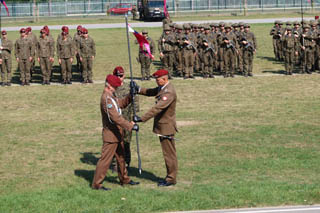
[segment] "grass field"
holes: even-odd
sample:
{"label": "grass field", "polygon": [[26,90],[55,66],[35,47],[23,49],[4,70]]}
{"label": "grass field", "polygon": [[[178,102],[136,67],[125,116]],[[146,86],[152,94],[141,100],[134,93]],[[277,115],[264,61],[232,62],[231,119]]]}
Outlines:
{"label": "grass field", "polygon": [[[176,186],[163,189],[156,186],[157,179],[165,175],[165,168],[158,138],[152,132],[152,120],[141,125],[140,138],[143,172],[141,176],[138,174],[135,142],[132,144],[133,160],[129,174],[133,179],[142,182],[138,187],[120,187],[116,174],[109,172],[104,186],[113,188],[111,192],[94,191],[90,189],[96,163],[100,155],[101,147],[101,121],[99,109],[100,96],[103,88],[103,84],[85,85],[13,87],[0,88],[0,162],[0,212],[158,212],[180,210],[216,209],[225,208],[309,204],[320,203],[320,189],[319,184],[320,174],[319,157],[320,145],[319,113],[320,75],[277,76],[225,79],[173,80],[178,95],[177,112],[177,120],[179,129],[177,147],[179,166],[178,182]],[[121,65],[128,69],[127,53],[124,29],[89,30],[96,42],[98,54],[95,62],[94,77],[100,80],[117,65]],[[254,67],[255,74],[281,72],[284,66],[273,61],[271,39],[268,35],[271,25],[265,24],[251,27],[258,37],[259,48]],[[140,97],[141,115],[155,103],[153,98]],[[152,38],[157,39],[160,35],[160,28],[153,28],[149,30]],[[154,87],[156,82],[138,82],[145,87]],[[139,76],[139,66],[135,61],[133,65],[135,76]],[[131,38],[134,58],[137,51]],[[17,33],[10,32],[9,37],[17,38]]]}

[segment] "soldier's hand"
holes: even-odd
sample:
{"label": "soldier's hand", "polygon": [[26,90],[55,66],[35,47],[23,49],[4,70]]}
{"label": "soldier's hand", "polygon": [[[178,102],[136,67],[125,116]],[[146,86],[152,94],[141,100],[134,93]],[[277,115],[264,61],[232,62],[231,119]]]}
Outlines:
{"label": "soldier's hand", "polygon": [[19,62],[19,58],[16,58],[16,61]]}
{"label": "soldier's hand", "polygon": [[139,131],[139,125],[138,124],[134,124],[133,128],[131,129],[137,132]]}
{"label": "soldier's hand", "polygon": [[58,61],[60,65],[61,63],[61,59],[59,57]]}
{"label": "soldier's hand", "polygon": [[160,52],[160,57],[163,57],[164,56],[162,52]]}
{"label": "soldier's hand", "polygon": [[81,56],[80,59],[81,63],[83,59],[82,58]]}
{"label": "soldier's hand", "polygon": [[38,62],[40,62],[40,58],[39,57],[37,58]]}
{"label": "soldier's hand", "polygon": [[70,58],[70,62],[72,63],[73,62],[73,58]]}
{"label": "soldier's hand", "polygon": [[296,50],[295,55],[298,56],[298,52]]}
{"label": "soldier's hand", "polygon": [[95,56],[92,56],[92,60],[94,60]]}
{"label": "soldier's hand", "polygon": [[29,61],[31,62],[32,61],[32,57],[29,57]]}
{"label": "soldier's hand", "polygon": [[4,47],[0,46],[0,50],[3,50],[3,48]]}
{"label": "soldier's hand", "polygon": [[139,116],[135,115],[133,118],[133,121],[137,123],[138,122],[142,122],[142,120]]}
{"label": "soldier's hand", "polygon": [[162,42],[165,42],[165,39],[162,39]]}
{"label": "soldier's hand", "polygon": [[53,62],[54,62],[54,58],[50,57],[50,61]]}

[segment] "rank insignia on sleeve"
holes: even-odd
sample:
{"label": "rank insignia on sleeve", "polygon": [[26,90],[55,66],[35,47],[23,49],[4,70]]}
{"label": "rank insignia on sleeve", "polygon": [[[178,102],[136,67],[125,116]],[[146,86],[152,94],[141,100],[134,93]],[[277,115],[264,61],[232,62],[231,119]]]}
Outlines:
{"label": "rank insignia on sleeve", "polygon": [[161,100],[166,101],[167,99],[167,97],[165,96],[161,98],[163,99]]}
{"label": "rank insignia on sleeve", "polygon": [[113,108],[112,107],[112,104],[108,104],[107,107],[109,109]]}

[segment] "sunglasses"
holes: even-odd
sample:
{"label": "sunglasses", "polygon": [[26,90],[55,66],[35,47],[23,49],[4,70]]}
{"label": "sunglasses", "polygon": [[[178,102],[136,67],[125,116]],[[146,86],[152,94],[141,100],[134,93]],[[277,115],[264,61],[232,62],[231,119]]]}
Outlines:
{"label": "sunglasses", "polygon": [[117,77],[122,78],[124,76],[122,75],[117,75]]}

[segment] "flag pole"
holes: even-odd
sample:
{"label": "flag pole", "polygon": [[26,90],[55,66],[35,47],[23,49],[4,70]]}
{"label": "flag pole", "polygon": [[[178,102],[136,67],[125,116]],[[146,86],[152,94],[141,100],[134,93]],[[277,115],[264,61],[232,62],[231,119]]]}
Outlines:
{"label": "flag pole", "polygon": [[[130,86],[132,85],[133,79],[132,64],[131,59],[131,55],[130,44],[129,37],[128,20],[128,16],[127,14],[125,15],[126,25],[127,40],[128,48],[129,61],[130,73],[130,79],[131,83]],[[139,142],[138,131],[136,131],[136,142],[137,148],[138,162],[139,174],[141,175],[142,170],[141,165],[141,160],[139,146]],[[132,101],[133,111],[133,115],[136,116],[135,96],[135,95],[136,94],[132,94]]]}

